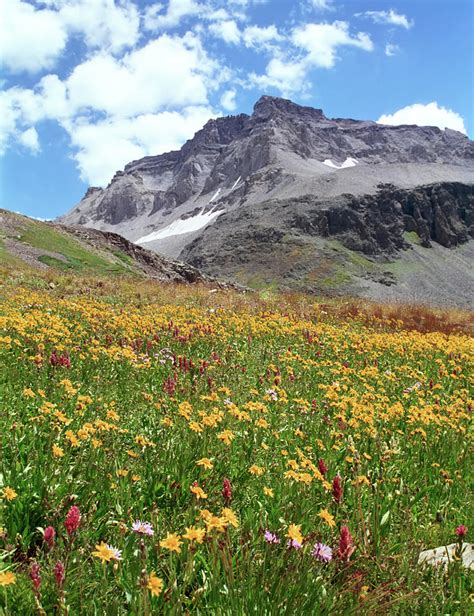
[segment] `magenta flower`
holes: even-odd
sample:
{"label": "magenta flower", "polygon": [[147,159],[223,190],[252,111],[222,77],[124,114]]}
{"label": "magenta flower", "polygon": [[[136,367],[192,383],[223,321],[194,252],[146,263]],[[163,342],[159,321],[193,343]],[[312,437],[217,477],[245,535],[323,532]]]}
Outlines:
{"label": "magenta flower", "polygon": [[280,539],[276,534],[269,532],[271,531],[266,530],[264,534],[264,538],[267,543],[275,544],[279,544],[280,543]]}
{"label": "magenta flower", "polygon": [[455,531],[456,535],[462,540],[465,536],[467,533],[468,529],[465,525],[461,525],[457,527]]}
{"label": "magenta flower", "polygon": [[41,581],[40,568],[39,564],[35,561],[31,564],[29,575],[33,585],[35,592],[38,592],[41,585]]}
{"label": "magenta flower", "polygon": [[222,495],[225,503],[227,505],[231,503],[232,497],[232,490],[230,481],[228,478],[224,478],[223,483]]}
{"label": "magenta flower", "polygon": [[340,475],[336,475],[336,476],[333,481],[332,488],[333,497],[335,502],[338,504],[340,503],[342,499],[343,491],[341,479]]}
{"label": "magenta flower", "polygon": [[72,535],[78,528],[80,523],[81,517],[80,511],[78,507],[74,505],[69,510],[66,516],[65,520],[64,525],[68,534],[68,535]]}
{"label": "magenta flower", "polygon": [[328,545],[321,543],[316,543],[313,547],[311,554],[313,557],[322,562],[326,562],[326,563],[331,561],[333,556],[332,550]]}
{"label": "magenta flower", "polygon": [[154,531],[152,526],[151,523],[147,522],[143,522],[139,520],[138,520],[133,523],[131,528],[135,533],[148,536],[152,536],[154,535]]}
{"label": "magenta flower", "polygon": [[58,561],[55,566],[54,569],[54,574],[56,582],[58,588],[61,588],[64,582],[65,576],[65,569],[64,564],[60,561]]}
{"label": "magenta flower", "polygon": [[342,526],[340,533],[339,546],[337,552],[337,557],[344,562],[348,562],[352,554],[355,550],[355,546],[353,544],[353,539],[351,534],[347,526]]}
{"label": "magenta flower", "polygon": [[297,541],[293,539],[289,539],[287,543],[287,547],[291,549],[299,550],[302,548],[302,544]]}
{"label": "magenta flower", "polygon": [[51,550],[54,544],[56,534],[55,529],[51,526],[49,526],[45,528],[43,538],[44,536],[44,540]]}

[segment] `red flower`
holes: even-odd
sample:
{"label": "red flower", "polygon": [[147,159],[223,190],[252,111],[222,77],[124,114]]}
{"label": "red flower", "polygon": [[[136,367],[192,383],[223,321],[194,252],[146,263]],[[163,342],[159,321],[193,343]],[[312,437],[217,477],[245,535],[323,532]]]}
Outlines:
{"label": "red flower", "polygon": [[54,574],[57,586],[61,588],[64,582],[65,576],[65,569],[64,564],[60,561],[58,561],[55,566],[54,569]]}
{"label": "red flower", "polygon": [[55,530],[52,526],[48,526],[44,531],[44,540],[47,544],[50,549],[53,547],[55,539],[56,534]]}
{"label": "red flower", "polygon": [[455,531],[456,535],[462,540],[465,536],[467,533],[468,529],[465,525],[461,525],[457,527]]}
{"label": "red flower", "polygon": [[318,462],[318,468],[320,472],[323,476],[325,476],[328,470],[328,469],[323,459],[321,457]]}
{"label": "red flower", "polygon": [[226,478],[224,478],[223,483],[222,495],[226,504],[230,504],[230,503],[232,499],[232,491],[231,487],[230,480]]}
{"label": "red flower", "polygon": [[334,478],[332,486],[332,490],[334,501],[338,504],[341,502],[343,494],[343,490],[342,486],[341,477],[338,475]]}
{"label": "red flower", "polygon": [[33,585],[35,591],[39,591],[41,584],[40,567],[38,563],[34,561],[31,565],[30,571],[29,575]]}
{"label": "red flower", "polygon": [[340,534],[339,544],[338,549],[336,554],[339,559],[347,563],[355,549],[353,543],[353,539],[347,526],[342,526]]}
{"label": "red flower", "polygon": [[65,520],[64,525],[68,534],[68,535],[72,535],[78,529],[81,518],[80,511],[78,507],[74,505],[69,510],[66,516]]}

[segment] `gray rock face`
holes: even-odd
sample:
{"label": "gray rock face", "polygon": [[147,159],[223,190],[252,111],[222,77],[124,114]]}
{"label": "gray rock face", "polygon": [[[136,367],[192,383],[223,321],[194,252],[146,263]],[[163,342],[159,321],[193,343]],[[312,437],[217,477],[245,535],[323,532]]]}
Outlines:
{"label": "gray rock face", "polygon": [[[288,193],[288,185],[298,182],[303,186],[290,188],[291,197],[311,192],[318,193],[317,187],[308,192],[306,184],[326,176],[337,195],[350,190],[351,176],[372,176],[375,165],[420,165],[424,167],[422,182],[410,177],[400,181],[413,185],[441,179],[458,179],[474,171],[474,144],[459,132],[431,127],[405,126],[383,126],[374,122],[326,118],[321,110],[301,106],[284,99],[263,96],[256,104],[252,116],[244,114],[211,120],[179,151],[148,157],[132,162],[116,174],[106,189],[90,188],[81,202],[66,215],[61,218],[62,222],[117,230],[131,240],[159,228],[192,209],[208,206],[213,192],[219,191],[218,199],[227,209],[245,202],[257,203],[264,200],[262,193],[274,192],[278,187]],[[334,182],[333,174],[348,171],[344,164],[353,166],[351,173],[342,173],[346,182]],[[372,192],[375,187],[369,178],[361,192]],[[444,178],[430,177],[440,173],[439,165],[447,165]],[[184,203],[190,207],[180,208]],[[403,176],[403,167],[398,169]]]}
{"label": "gray rock face", "polygon": [[[472,186],[474,182],[474,142],[454,130],[414,126],[384,126],[371,121],[326,118],[322,110],[298,105],[285,99],[263,96],[256,104],[251,116],[244,114],[211,120],[178,151],[133,161],[116,174],[106,189],[91,188],[77,206],[59,220],[63,223],[81,225],[118,233],[130,240],[169,257],[185,259],[213,273],[238,277],[238,273],[255,273],[274,259],[285,262],[284,250],[290,250],[295,255],[319,239],[339,241],[345,249],[379,259],[393,257],[407,248],[406,234],[414,234],[422,246],[456,247],[472,238]],[[284,266],[274,272],[274,281],[294,279],[298,285],[305,280],[309,262],[307,256],[291,269],[290,276]],[[383,275],[380,279],[393,281],[395,276]],[[297,249],[291,244],[296,237]]]}

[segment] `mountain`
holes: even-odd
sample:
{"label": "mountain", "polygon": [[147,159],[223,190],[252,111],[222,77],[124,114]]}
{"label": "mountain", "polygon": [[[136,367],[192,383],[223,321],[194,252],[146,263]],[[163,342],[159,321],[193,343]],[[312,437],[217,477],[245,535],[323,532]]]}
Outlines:
{"label": "mountain", "polygon": [[[391,286],[391,296],[422,301],[443,300],[439,283],[456,281],[457,293],[446,292],[446,299],[464,305],[472,290],[469,278],[470,240],[474,234],[474,143],[457,131],[432,127],[379,125],[375,122],[327,118],[321,110],[301,106],[285,99],[263,96],[256,104],[252,113],[210,120],[181,150],[132,162],[114,176],[107,188],[90,188],[81,202],[59,221],[119,233],[132,241],[170,257],[178,257],[207,271],[249,283],[383,296]],[[424,279],[428,286],[423,292],[423,271],[431,260],[435,269]],[[404,276],[412,261],[420,276]]]}
{"label": "mountain", "polygon": [[193,266],[166,258],[130,242],[121,236],[114,233],[35,220],[0,208],[0,271],[11,272],[29,270],[46,270],[50,269],[75,274],[90,275],[144,277],[161,282],[194,283],[211,283],[215,286],[228,287],[228,283],[220,283],[214,277],[203,274]]}

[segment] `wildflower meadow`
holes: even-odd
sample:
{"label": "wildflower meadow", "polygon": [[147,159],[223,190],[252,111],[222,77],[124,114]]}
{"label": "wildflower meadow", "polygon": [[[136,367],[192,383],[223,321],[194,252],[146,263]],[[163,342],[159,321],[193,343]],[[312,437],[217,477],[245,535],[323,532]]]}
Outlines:
{"label": "wildflower meadow", "polygon": [[7,615],[52,614],[449,614],[468,614],[472,608],[472,574],[457,557],[444,568],[417,564],[421,550],[472,539],[472,405],[470,380],[474,346],[466,331],[418,331],[398,319],[356,314],[343,316],[312,298],[298,299],[195,287],[99,283],[91,288],[78,281],[67,286],[7,284],[1,288],[0,339],[0,391],[2,447],[0,474],[0,613]]}

